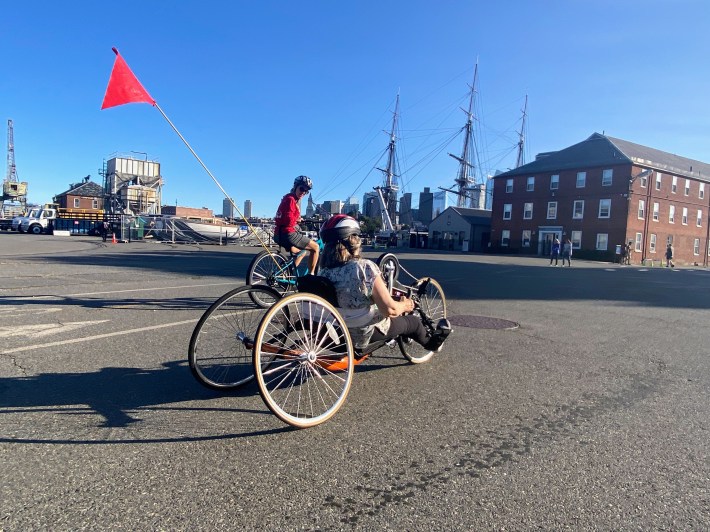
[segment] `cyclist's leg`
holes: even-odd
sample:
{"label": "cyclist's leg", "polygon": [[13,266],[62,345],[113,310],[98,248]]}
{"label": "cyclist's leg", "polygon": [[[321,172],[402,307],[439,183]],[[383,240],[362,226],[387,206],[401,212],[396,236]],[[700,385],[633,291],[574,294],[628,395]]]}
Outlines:
{"label": "cyclist's leg", "polygon": [[319,259],[319,246],[316,241],[310,240],[306,248],[310,252],[309,261],[309,272],[314,273],[316,272]]}

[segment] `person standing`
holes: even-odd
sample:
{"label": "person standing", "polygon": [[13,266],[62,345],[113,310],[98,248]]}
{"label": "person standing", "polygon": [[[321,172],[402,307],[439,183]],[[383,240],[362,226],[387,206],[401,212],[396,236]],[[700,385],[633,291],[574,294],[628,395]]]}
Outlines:
{"label": "person standing", "polygon": [[666,267],[674,267],[674,265],[672,261],[673,257],[673,248],[672,244],[668,243],[665,255],[666,259]]}
{"label": "person standing", "polygon": [[562,266],[564,267],[566,260],[569,267],[571,267],[572,245],[571,240],[567,239],[564,244],[562,248]]}
{"label": "person standing", "polygon": [[550,264],[551,266],[554,260],[555,266],[558,266],[558,262],[560,250],[560,242],[558,238],[555,238],[553,243],[552,245],[550,257]]}
{"label": "person standing", "polygon": [[[275,218],[274,240],[281,246],[293,253],[297,253],[301,250],[306,250],[310,253],[309,260],[309,273],[313,274],[316,270],[319,258],[319,244],[297,230],[297,224],[302,220],[300,212],[300,202],[310,191],[313,187],[313,183],[309,177],[302,175],[296,178],[290,192],[283,197],[277,211]],[[297,268],[300,264],[302,257],[297,257],[294,263]]]}

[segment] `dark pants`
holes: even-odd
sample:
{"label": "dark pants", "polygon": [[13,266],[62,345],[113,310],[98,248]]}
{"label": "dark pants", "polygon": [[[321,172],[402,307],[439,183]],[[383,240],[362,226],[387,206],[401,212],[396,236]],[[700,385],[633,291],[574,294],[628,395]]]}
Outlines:
{"label": "dark pants", "polygon": [[371,343],[391,340],[403,335],[413,339],[418,343],[424,345],[428,338],[426,330],[419,317],[412,315],[392,317],[390,327],[387,335],[384,335],[376,328],[370,340]]}

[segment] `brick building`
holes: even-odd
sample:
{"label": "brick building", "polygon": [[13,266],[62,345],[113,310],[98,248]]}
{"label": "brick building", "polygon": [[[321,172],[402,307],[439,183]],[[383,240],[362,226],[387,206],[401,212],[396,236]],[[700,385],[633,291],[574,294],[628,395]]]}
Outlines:
{"label": "brick building", "polygon": [[59,208],[68,212],[103,213],[103,201],[104,191],[102,186],[90,181],[90,176],[86,176],[80,183],[70,184],[70,189],[54,196],[53,200]]}
{"label": "brick building", "polygon": [[491,242],[493,251],[511,251],[541,255],[548,255],[553,238],[571,239],[575,256],[603,260],[618,260],[617,251],[629,243],[631,248],[630,259],[632,263],[663,259],[668,242],[674,246],[674,261],[678,264],[697,264],[707,266],[710,250],[710,165],[619,139],[595,133],[584,141],[559,151],[539,154],[534,162],[495,176],[492,213]]}

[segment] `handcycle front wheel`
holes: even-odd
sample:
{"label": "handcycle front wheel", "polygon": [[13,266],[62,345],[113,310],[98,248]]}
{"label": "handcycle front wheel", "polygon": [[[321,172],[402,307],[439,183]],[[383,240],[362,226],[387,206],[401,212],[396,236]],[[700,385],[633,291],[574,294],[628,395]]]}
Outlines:
{"label": "handcycle front wheel", "polygon": [[263,317],[256,333],[253,354],[254,372],[261,396],[269,410],[285,423],[298,428],[312,427],[328,420],[337,412],[344,402],[349,391],[354,370],[354,349],[345,321],[336,309],[322,297],[306,293],[297,293],[285,297],[273,305]]}
{"label": "handcycle front wheel", "polygon": [[254,338],[257,328],[266,310],[254,300],[274,303],[281,298],[280,292],[263,285],[251,286],[247,285],[233,290],[223,295],[206,310],[196,325],[190,340],[188,352],[188,361],[191,372],[200,383],[209,388],[224,391],[234,389],[251,380],[253,376],[251,346],[247,346],[243,340]]}
{"label": "handcycle front wheel", "polygon": [[[257,254],[252,260],[247,270],[246,281],[248,285],[266,285],[276,290],[282,295],[286,295],[290,292],[294,291],[296,286],[295,281],[296,279],[295,270],[291,261],[279,253],[264,250]],[[253,301],[264,308],[268,308],[271,304],[268,299],[264,301],[260,300],[256,292],[253,296]]]}
{"label": "handcycle front wheel", "polygon": [[392,275],[393,284],[396,283],[400,270],[400,264],[396,255],[392,253],[383,253],[375,261],[378,266],[387,285],[391,290],[390,281],[390,271]]}
{"label": "handcycle front wheel", "polygon": [[[416,281],[412,286],[415,292],[419,292],[420,307],[426,316],[435,326],[440,319],[447,317],[446,308],[446,299],[441,285],[434,279],[427,277]],[[410,362],[416,364],[426,362],[432,358],[435,352],[428,349],[410,338],[404,338],[400,337],[396,340],[403,356]]]}

